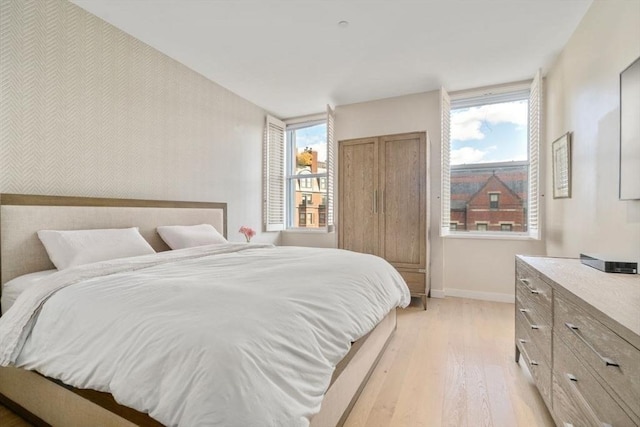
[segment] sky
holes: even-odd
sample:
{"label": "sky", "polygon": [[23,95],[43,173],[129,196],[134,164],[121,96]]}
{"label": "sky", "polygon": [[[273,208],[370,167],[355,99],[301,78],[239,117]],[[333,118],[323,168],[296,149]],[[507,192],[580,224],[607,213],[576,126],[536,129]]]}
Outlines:
{"label": "sky", "polygon": [[326,123],[321,124],[301,129],[296,131],[296,137],[297,153],[303,151],[306,147],[310,147],[314,151],[318,152],[318,161],[322,162],[326,161],[327,152],[326,143]]}
{"label": "sky", "polygon": [[450,160],[452,165],[464,164],[527,160],[528,156],[527,142],[528,100],[522,100],[503,103],[484,105],[476,107],[457,109],[451,111],[451,156]]}
{"label": "sky", "polygon": [[[486,105],[460,109],[451,110],[451,165],[463,164],[527,160],[527,141],[528,100],[523,100],[504,103]],[[309,147],[318,153],[318,160],[324,162],[327,154],[326,145],[326,123],[296,130],[296,138],[297,152],[301,152],[305,147]]]}

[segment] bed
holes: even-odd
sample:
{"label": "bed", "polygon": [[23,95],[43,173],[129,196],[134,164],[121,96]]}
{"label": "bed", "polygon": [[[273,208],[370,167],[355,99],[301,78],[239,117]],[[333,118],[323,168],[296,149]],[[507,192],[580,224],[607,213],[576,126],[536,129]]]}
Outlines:
{"label": "bed", "polygon": [[[211,224],[226,236],[226,203],[182,202],[13,195],[2,194],[0,198],[0,280],[3,284],[18,276],[52,268],[47,255],[35,234],[40,229],[78,229],[140,227],[140,232],[156,251],[163,252],[169,249],[155,232],[157,226],[171,224],[191,225],[205,223]],[[44,376],[34,371],[9,366],[0,368],[0,399],[9,406],[30,415],[32,422],[59,425],[162,425],[146,413],[116,402],[122,400],[122,390],[127,391],[127,384],[120,386],[120,392],[97,391],[90,387],[73,387],[58,379]],[[318,412],[307,417],[311,426],[330,426],[342,424],[395,329],[395,309],[391,308],[388,312],[375,314],[377,326],[356,332],[358,337],[341,359],[337,361]],[[257,264],[279,252],[289,257],[296,255],[290,250],[237,244],[220,254],[197,254],[197,249],[183,256],[191,263],[199,263],[204,259],[231,265],[239,259]],[[314,258],[323,257],[323,253],[311,250],[300,255]],[[167,267],[155,264],[142,270],[146,276],[155,268],[160,269]],[[48,316],[39,311],[37,324],[46,324]],[[42,307],[54,307],[61,298],[55,297]],[[180,257],[179,250],[175,254],[165,253],[160,258]],[[70,289],[75,291],[83,285],[64,288],[58,295]],[[264,418],[256,425],[274,425]],[[294,421],[289,425],[305,425],[306,421]],[[124,271],[112,276],[125,275],[130,273]],[[263,305],[268,307],[274,302],[266,301]],[[251,307],[260,307],[259,303],[252,303]],[[399,301],[397,305],[404,305],[407,301]],[[63,307],[62,312],[70,311],[68,307]],[[185,274],[195,267],[190,265]],[[268,293],[259,297],[268,298]],[[173,265],[174,259],[166,263]]]}

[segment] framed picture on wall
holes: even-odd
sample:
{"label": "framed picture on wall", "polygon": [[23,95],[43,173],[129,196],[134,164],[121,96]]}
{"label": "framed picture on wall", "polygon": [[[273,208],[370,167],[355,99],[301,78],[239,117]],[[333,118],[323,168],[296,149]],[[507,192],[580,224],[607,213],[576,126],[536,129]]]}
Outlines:
{"label": "framed picture on wall", "polygon": [[571,133],[567,132],[552,143],[552,156],[553,178],[553,198],[571,198]]}

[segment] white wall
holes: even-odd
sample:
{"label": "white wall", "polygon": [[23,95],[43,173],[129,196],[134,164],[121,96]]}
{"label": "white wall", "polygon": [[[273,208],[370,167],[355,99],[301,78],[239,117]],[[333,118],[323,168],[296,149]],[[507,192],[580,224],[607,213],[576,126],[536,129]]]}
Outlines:
{"label": "white wall", "polygon": [[[262,140],[265,111],[65,0],[2,0],[0,6],[4,26],[0,41],[0,76],[0,192],[78,196],[87,196],[227,202],[229,239],[239,241],[244,239],[237,231],[242,224],[260,230],[262,222]],[[278,233],[259,233],[256,241],[277,241]]]}
{"label": "white wall", "polygon": [[[546,246],[549,255],[575,257],[582,252],[614,255],[640,261],[640,201],[622,201],[618,200],[619,148],[619,73],[640,55],[640,2],[624,0],[596,0],[592,5],[549,72],[546,79],[547,95],[547,145],[567,131],[573,132],[572,175],[572,198],[552,200],[551,167],[547,172],[546,231]],[[551,156],[547,153],[548,163]]]}

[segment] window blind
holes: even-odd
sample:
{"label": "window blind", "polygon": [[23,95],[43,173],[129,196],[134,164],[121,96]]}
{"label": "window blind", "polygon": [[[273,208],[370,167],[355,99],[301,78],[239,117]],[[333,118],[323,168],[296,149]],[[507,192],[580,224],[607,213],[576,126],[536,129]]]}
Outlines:
{"label": "window blind", "polygon": [[327,231],[333,231],[334,225],[334,166],[335,154],[334,156],[335,146],[334,130],[335,126],[335,113],[331,106],[327,104],[327,133],[326,137],[327,141],[327,210],[326,217]]}
{"label": "window blind", "polygon": [[278,231],[285,229],[285,131],[286,127],[285,123],[271,116],[267,116],[264,135],[263,162],[263,203],[264,225],[265,231]]}
{"label": "window blind", "polygon": [[528,212],[529,232],[529,236],[536,239],[540,239],[539,212],[539,152],[540,148],[542,123],[541,119],[542,111],[542,80],[541,71],[538,70],[531,84],[529,98],[529,159],[530,163],[529,168],[529,207]]}
{"label": "window blind", "polygon": [[441,122],[441,165],[442,169],[441,205],[442,209],[441,216],[441,235],[445,235],[449,233],[450,229],[450,193],[451,189],[450,178],[450,117],[451,101],[449,95],[445,89],[441,88],[440,94]]}

